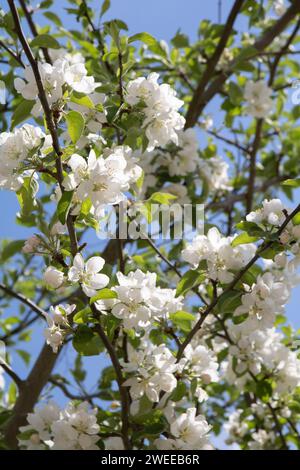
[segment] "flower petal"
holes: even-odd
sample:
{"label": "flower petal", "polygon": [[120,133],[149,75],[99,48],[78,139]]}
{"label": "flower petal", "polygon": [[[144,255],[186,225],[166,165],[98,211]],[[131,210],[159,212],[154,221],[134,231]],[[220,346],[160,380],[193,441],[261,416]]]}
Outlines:
{"label": "flower petal", "polygon": [[86,266],[86,272],[89,273],[97,273],[102,270],[103,267],[105,263],[105,261],[102,257],[96,256],[94,257],[92,257],[87,261]]}

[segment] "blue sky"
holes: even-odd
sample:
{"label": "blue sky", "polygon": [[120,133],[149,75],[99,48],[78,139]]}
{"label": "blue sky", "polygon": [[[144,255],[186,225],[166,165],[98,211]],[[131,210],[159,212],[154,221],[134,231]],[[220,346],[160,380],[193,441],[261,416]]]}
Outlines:
{"label": "blue sky", "polygon": [[[178,29],[195,39],[198,26],[201,19],[207,18],[217,22],[218,16],[218,0],[203,1],[195,0],[112,0],[112,5],[104,20],[119,18],[125,21],[128,25],[130,34],[145,31],[160,39],[170,40],[175,34]],[[28,229],[18,226],[15,222],[15,215],[19,208],[15,194],[5,191],[0,191],[0,211],[1,229],[0,234],[1,238],[23,239],[32,234],[32,229]],[[294,327],[300,326],[298,314],[298,305],[299,289],[295,289],[290,303],[287,308],[288,315]],[[75,19],[71,25],[64,9],[66,1],[55,0],[53,9],[61,18],[66,28],[75,26]],[[59,359],[58,371],[62,374],[67,371],[72,362],[73,355],[69,348],[64,352]],[[90,387],[94,384],[94,371],[99,369],[99,358],[86,358],[85,362],[88,368],[88,383]],[[33,355],[37,354],[43,342],[41,331],[42,325],[35,330],[35,339],[32,349]],[[225,18],[233,2],[228,0],[223,1],[222,17]],[[20,374],[24,374],[26,370],[20,360],[15,356],[14,364]],[[219,112],[217,107],[214,103],[209,110],[213,116]],[[0,5],[4,10],[8,9],[4,0],[0,0]],[[246,29],[246,24],[243,19],[240,25]],[[100,1],[94,1],[94,5],[100,6]],[[219,440],[218,445],[222,445]],[[63,398],[58,395],[59,399]]]}

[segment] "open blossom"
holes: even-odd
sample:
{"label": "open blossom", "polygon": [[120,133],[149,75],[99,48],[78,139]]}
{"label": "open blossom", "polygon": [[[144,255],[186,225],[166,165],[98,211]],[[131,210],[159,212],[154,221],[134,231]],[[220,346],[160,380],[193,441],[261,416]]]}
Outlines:
{"label": "open blossom", "polygon": [[161,438],[156,440],[155,444],[158,450],[212,450],[213,448],[208,439],[208,434],[211,428],[203,416],[197,414],[196,408],[188,408],[186,412],[181,414],[173,419],[170,424],[170,431],[171,437],[166,439]]}
{"label": "open blossom", "polygon": [[247,102],[247,106],[246,110],[249,114],[255,118],[266,118],[270,113],[272,109],[273,103],[271,97],[272,91],[267,85],[264,80],[260,80],[256,82],[251,81],[247,81],[245,88],[244,97]]}
{"label": "open blossom", "polygon": [[144,328],[150,325],[151,310],[147,302],[150,298],[153,290],[156,286],[156,273],[146,273],[146,274],[139,270],[134,272],[130,272],[127,277],[120,272],[116,273],[119,285],[114,287],[114,289],[118,295],[118,299],[112,309],[112,314],[118,318],[122,319],[124,323],[124,327],[128,329],[139,327]]}
{"label": "open blossom", "polygon": [[[42,407],[38,406],[35,407],[33,412],[27,415],[27,425],[20,427],[21,436],[19,438],[19,443],[21,447],[24,447],[28,450],[42,450],[46,448],[45,441],[50,441],[52,432],[51,429],[52,424],[60,418],[60,408],[52,401]],[[27,436],[23,438],[22,433]]]}
{"label": "open blossom", "polygon": [[177,145],[178,149],[171,152],[163,152],[159,158],[159,163],[164,166],[167,166],[170,176],[179,175],[185,175],[195,171],[199,163],[199,159],[198,150],[199,145],[195,131],[192,129],[185,130],[180,130],[178,133],[178,141]]}
{"label": "open blossom", "polygon": [[117,278],[120,285],[113,288],[116,292],[118,297],[114,302],[112,309],[112,314],[123,321],[124,328],[131,329],[147,328],[151,326],[151,319],[160,318],[167,318],[170,313],[174,313],[182,308],[182,297],[175,297],[176,292],[171,289],[164,289],[156,286],[156,274],[148,272],[144,274],[140,269],[132,271],[126,276],[120,272],[117,273]]}
{"label": "open blossom", "polygon": [[231,188],[229,182],[229,177],[228,172],[229,166],[220,156],[216,156],[208,159],[200,159],[199,164],[199,170],[201,174],[205,179],[208,185],[211,192],[216,192],[222,190],[228,190]]}
{"label": "open blossom", "polygon": [[252,323],[254,329],[262,325],[269,327],[273,325],[277,314],[284,313],[284,308],[290,296],[290,290],[286,284],[277,280],[270,272],[267,272],[257,278],[256,283],[252,285],[250,291],[242,296],[242,304],[235,310],[234,315],[239,316],[237,315],[249,314],[248,322],[249,328]]}
{"label": "open blossom", "polygon": [[243,410],[239,409],[235,409],[229,416],[228,420],[224,425],[224,429],[228,435],[228,437],[226,440],[226,444],[231,444],[235,442],[239,439],[244,437],[247,433],[249,428],[247,424],[241,419],[241,416],[243,412]]}
{"label": "open blossom", "polygon": [[46,284],[54,289],[55,289],[61,286],[64,280],[64,274],[56,268],[52,266],[49,266],[44,273],[44,280]]}
{"label": "open blossom", "polygon": [[1,161],[0,176],[0,188],[10,189],[15,191],[19,189],[23,182],[23,178],[29,173],[24,164],[29,155],[32,150],[41,146],[43,141],[46,137],[40,128],[27,124],[26,124],[21,127],[16,129],[12,132],[5,132],[0,134],[0,157]]}
{"label": "open blossom", "polygon": [[[63,101],[64,89],[68,87],[72,90],[80,93],[89,94],[93,93],[98,85],[92,76],[88,76],[84,63],[70,60],[72,56],[66,53],[65,57],[59,57],[52,64],[46,63],[38,63],[39,70],[42,82],[50,107],[56,107],[60,108]],[[32,110],[33,116],[39,116],[42,112],[42,107],[38,97],[38,90],[34,74],[30,66],[25,66],[24,75],[24,79],[20,78],[16,78],[14,82],[15,89],[22,94],[23,98],[27,100],[35,100],[36,102]]]}
{"label": "open blossom", "polygon": [[218,364],[217,359],[213,352],[203,345],[199,345],[194,347],[190,344],[184,349],[184,356],[181,360],[179,364],[180,369],[182,373],[186,373],[190,377],[195,377],[201,379],[204,384],[207,384],[211,382],[215,382],[219,380],[218,371]]}
{"label": "open blossom", "polygon": [[138,350],[134,350],[131,345],[128,345],[128,362],[122,362],[124,372],[132,373],[134,376],[126,380],[123,385],[130,387],[130,395],[134,401],[140,398],[145,394],[151,402],[159,402],[159,395],[161,391],[171,393],[176,387],[177,381],[174,375],[177,369],[176,359],[168,348],[163,344],[155,346],[151,343],[145,342]]}
{"label": "open blossom", "polygon": [[125,98],[128,104],[134,106],[140,103],[144,104],[144,110],[145,118],[143,126],[147,137],[149,141],[149,150],[159,146],[163,146],[171,141],[178,145],[178,137],[177,132],[183,128],[185,121],[183,117],[178,112],[179,108],[183,105],[183,102],[177,98],[174,90],[167,84],[158,85],[158,81],[159,75],[155,73],[151,73],[147,78],[140,77],[128,83]]}
{"label": "open blossom", "polygon": [[135,159],[131,160],[131,148],[124,146],[119,146],[105,152],[106,158],[104,156],[97,158],[95,152],[91,150],[87,160],[77,154],[73,154],[69,160],[68,164],[72,171],[65,178],[63,184],[67,191],[75,190],[75,196],[78,201],[83,201],[87,198],[90,198],[94,208],[99,210],[104,204],[116,204],[125,199],[124,193],[130,188],[130,184],[137,180],[140,176],[142,172],[141,168],[135,164]]}
{"label": "open blossom", "polygon": [[206,262],[207,273],[210,279],[214,280],[218,280],[222,283],[228,283],[232,281],[234,276],[231,270],[239,270],[248,263],[253,256],[257,248],[252,244],[234,246],[233,248],[231,244],[233,237],[223,237],[219,232],[217,228],[213,228],[208,231],[207,236],[204,235],[196,236],[192,242],[182,252],[183,259],[193,265],[194,268],[198,267],[202,260]]}
{"label": "open blossom", "polygon": [[48,327],[44,329],[44,335],[46,339],[47,344],[51,347],[54,353],[57,353],[59,348],[64,342],[65,334],[66,333],[65,328],[69,326],[68,317],[75,309],[77,305],[66,305],[60,304],[54,307],[50,307],[50,311],[51,315],[46,313],[46,318],[48,325]]}
{"label": "open blossom", "polygon": [[254,211],[249,213],[246,217],[246,221],[253,222],[259,224],[268,224],[277,227],[281,225],[284,221],[286,217],[284,213],[285,207],[280,199],[275,199],[269,200],[265,199],[262,204],[262,207]]}
{"label": "open blossom", "polygon": [[51,427],[53,434],[53,450],[98,450],[97,443],[99,439],[98,433],[100,429],[96,419],[97,409],[90,409],[89,405],[86,401],[76,406],[71,403],[61,412],[61,419],[53,423]]}
{"label": "open blossom", "polygon": [[81,254],[79,252],[75,257],[73,262],[73,266],[69,269],[68,276],[69,281],[74,282],[80,282],[83,290],[85,294],[89,297],[95,296],[98,290],[104,288],[109,282],[108,276],[104,274],[100,274],[100,272],[103,268],[105,263],[104,259],[98,256],[92,257],[85,263]]}
{"label": "open blossom", "polygon": [[[291,393],[300,383],[300,361],[297,357],[297,353],[293,351],[283,344],[284,335],[273,328],[267,328],[263,326],[256,330],[247,328],[247,322],[244,322],[239,325],[234,325],[231,329],[231,336],[236,344],[229,347],[230,356],[235,357],[236,364],[233,370],[231,361],[227,362],[226,377],[229,383],[234,383],[239,387],[243,387],[247,380],[251,380],[250,372],[255,375],[259,374],[262,370],[267,371],[268,375],[275,378],[276,387],[275,391],[279,394]],[[245,374],[237,377],[236,373],[241,374]]]}
{"label": "open blossom", "polygon": [[50,402],[43,407],[36,407],[33,413],[29,413],[27,416],[28,425],[24,426],[20,428],[21,434],[19,438],[19,443],[21,447],[30,450],[41,450],[45,449],[58,450],[99,450],[96,444],[99,440],[98,434],[100,429],[96,417],[97,409],[90,409],[89,403],[83,402],[77,405],[69,403],[65,409],[61,410],[54,402]]}

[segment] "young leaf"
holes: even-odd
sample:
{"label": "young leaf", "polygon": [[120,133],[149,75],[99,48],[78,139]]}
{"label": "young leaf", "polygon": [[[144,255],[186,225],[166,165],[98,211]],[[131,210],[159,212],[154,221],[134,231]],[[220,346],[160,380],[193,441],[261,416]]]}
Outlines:
{"label": "young leaf", "polygon": [[200,274],[198,271],[194,270],[190,270],[185,273],[179,282],[177,286],[176,292],[176,296],[183,295],[190,290],[195,286],[200,283],[203,279],[203,274]]}
{"label": "young leaf", "polygon": [[103,349],[103,345],[99,336],[93,332],[90,328],[84,325],[80,325],[77,330],[74,336],[73,341],[73,346],[76,351],[81,355],[88,356],[98,355]]}
{"label": "young leaf", "polygon": [[11,130],[19,124],[23,122],[25,120],[30,116],[30,113],[35,103],[35,101],[31,101],[23,100],[21,102],[16,108],[13,113],[11,123]]}
{"label": "young leaf", "polygon": [[91,297],[90,301],[90,305],[98,300],[105,299],[112,299],[117,298],[117,293],[107,288],[103,288],[105,289],[100,290],[95,296]]}
{"label": "young leaf", "polygon": [[31,41],[30,46],[33,47],[37,47],[54,49],[58,49],[61,47],[57,40],[52,36],[46,34],[42,34],[37,36]]}
{"label": "young leaf", "polygon": [[73,195],[73,191],[65,191],[62,196],[58,203],[57,212],[58,217],[59,221],[63,224],[65,224],[71,205]]}
{"label": "young leaf", "polygon": [[238,246],[238,245],[242,244],[246,244],[255,242],[260,239],[258,238],[260,237],[250,236],[245,232],[240,234],[236,237],[235,237],[231,243],[232,247]]}
{"label": "young leaf", "polygon": [[80,113],[76,111],[71,111],[66,115],[66,119],[68,132],[73,143],[74,145],[78,141],[81,136],[84,129],[85,123],[84,119],[81,113]]}

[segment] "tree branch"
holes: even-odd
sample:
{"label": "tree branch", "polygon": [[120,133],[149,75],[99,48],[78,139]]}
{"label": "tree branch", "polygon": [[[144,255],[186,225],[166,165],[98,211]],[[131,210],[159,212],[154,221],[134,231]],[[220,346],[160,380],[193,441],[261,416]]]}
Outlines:
{"label": "tree branch", "polygon": [[19,390],[21,390],[24,383],[22,379],[12,370],[12,368],[0,360],[0,365],[7,374],[8,375],[9,375],[16,384]]}
{"label": "tree branch", "polygon": [[58,356],[58,354],[53,353],[50,347],[45,344],[42,349],[33,367],[26,380],[22,382],[21,390],[14,406],[12,416],[7,423],[4,429],[4,433],[5,441],[9,448],[13,449],[17,449],[17,435],[21,426],[26,424],[27,414],[31,412],[49,378]]}
{"label": "tree branch", "polygon": [[[209,85],[207,89],[203,91],[200,89],[198,93],[196,92],[191,102],[187,113],[186,124],[186,128],[192,127],[197,123],[198,118],[209,101],[218,93],[219,93],[227,79],[233,74],[235,66],[240,59],[239,55],[230,65],[227,70],[223,72]],[[292,4],[281,18],[266,31],[255,43],[253,47],[259,52],[263,52],[265,48],[271,44],[275,37],[279,36],[282,32],[300,11],[300,2],[296,0]],[[253,56],[254,58],[257,53],[254,53]],[[250,56],[247,60],[251,60]]]}
{"label": "tree branch", "polygon": [[2,289],[5,293],[14,298],[18,300],[29,307],[30,307],[30,309],[38,314],[38,316],[45,319],[46,312],[40,307],[31,300],[27,298],[22,294],[16,292],[12,289],[6,286],[1,282],[0,285],[0,289]]}
{"label": "tree branch", "polygon": [[191,102],[186,116],[186,128],[191,127],[195,124],[199,115],[198,113],[198,109],[201,103],[202,96],[220,58],[225,48],[229,38],[232,32],[233,26],[236,19],[245,0],[236,0],[231,10],[224,28],[222,35],[213,55],[207,62],[207,66],[198,85]]}

